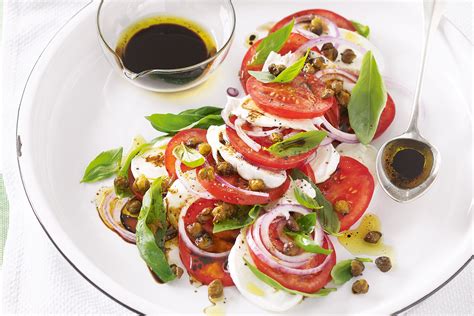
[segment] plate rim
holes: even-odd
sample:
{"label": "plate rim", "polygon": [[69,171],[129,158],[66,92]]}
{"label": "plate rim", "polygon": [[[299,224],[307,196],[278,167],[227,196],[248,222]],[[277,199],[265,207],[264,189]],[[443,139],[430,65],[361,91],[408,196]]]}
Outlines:
{"label": "plate rim", "polygon": [[[130,311],[139,315],[144,315],[146,314],[122,301],[114,296],[95,282],[73,262],[55,241],[42,221],[34,206],[24,180],[20,158],[22,157],[21,147],[20,122],[20,114],[25,95],[30,88],[31,84],[30,79],[35,72],[39,63],[44,59],[44,55],[50,50],[52,43],[56,41],[59,34],[61,34],[67,26],[77,19],[80,14],[91,8],[91,5],[97,1],[90,0],[69,18],[65,23],[61,25],[46,44],[39,55],[28,74],[27,78],[23,87],[21,96],[18,107],[17,113],[15,137],[16,149],[16,160],[22,187],[31,209],[41,227],[48,238],[61,255],[74,269],[78,273],[94,287],[113,301],[124,307]],[[442,283],[432,290],[401,309],[389,314],[392,315],[398,315],[407,311],[425,300],[437,292],[459,275],[474,259],[474,255],[472,253],[463,264],[450,276]],[[449,23],[454,26],[459,33],[461,31],[448,19]]]}

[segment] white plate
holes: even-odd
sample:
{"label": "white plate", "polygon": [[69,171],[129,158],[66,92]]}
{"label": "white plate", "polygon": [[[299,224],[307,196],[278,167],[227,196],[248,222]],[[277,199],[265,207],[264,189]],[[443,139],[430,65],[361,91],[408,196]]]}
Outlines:
{"label": "white plate", "polygon": [[[146,313],[171,312],[199,312],[208,305],[205,287],[195,290],[185,278],[168,285],[156,285],[134,246],[124,243],[118,236],[107,229],[100,220],[92,202],[96,189],[102,185],[83,185],[79,183],[85,166],[99,151],[128,144],[138,132],[151,139],[157,134],[143,117],[155,112],[177,112],[187,108],[204,105],[223,105],[227,86],[240,87],[237,74],[245,49],[243,44],[246,36],[266,20],[275,20],[295,11],[316,6],[312,1],[278,1],[254,2],[241,0],[235,3],[238,20],[236,37],[230,54],[215,76],[198,88],[179,94],[154,94],[132,86],[112,71],[99,47],[95,26],[95,3],[88,6],[62,29],[42,55],[29,80],[19,112],[18,135],[22,142],[19,164],[26,192],[37,217],[52,240],[65,257],[89,280],[113,298],[135,310]],[[392,313],[402,309],[426,295],[452,276],[471,256],[472,147],[470,102],[465,90],[458,88],[463,80],[462,73],[469,81],[470,56],[458,55],[455,60],[465,67],[463,72],[454,60],[445,35],[450,25],[443,23],[444,32],[437,33],[430,56],[424,95],[425,106],[421,115],[420,130],[441,150],[442,162],[439,179],[426,195],[411,204],[396,204],[378,188],[368,210],[381,216],[385,241],[396,249],[396,263],[390,273],[382,274],[372,269],[364,274],[371,284],[369,294],[361,296],[352,295],[348,284],[326,298],[306,300],[288,313]],[[411,2],[364,3],[347,5],[340,3],[327,2],[322,6],[371,25],[372,39],[384,55],[387,75],[405,86],[414,86],[420,48],[419,44],[421,7]],[[404,131],[409,117],[410,97],[404,89],[389,85],[390,92],[396,101],[398,112],[394,123],[377,144]],[[250,304],[233,289],[226,289],[226,313],[262,313],[260,309]],[[349,257],[348,253],[339,247],[338,258]],[[456,51],[470,51],[467,44]]]}

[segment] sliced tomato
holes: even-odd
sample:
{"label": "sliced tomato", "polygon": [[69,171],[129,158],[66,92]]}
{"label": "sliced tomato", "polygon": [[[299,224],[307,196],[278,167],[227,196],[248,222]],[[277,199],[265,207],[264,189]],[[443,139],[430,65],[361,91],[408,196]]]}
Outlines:
{"label": "sliced tomato", "polygon": [[[335,251],[329,255],[330,259],[320,272],[316,274],[300,275],[290,274],[273,268],[261,260],[249,249],[250,254],[257,268],[263,273],[269,276],[280,283],[286,288],[306,293],[315,293],[325,286],[331,279],[331,275],[330,275],[332,268],[336,263],[336,255]],[[317,255],[302,267],[300,268],[308,268],[315,267],[322,263],[326,257],[326,255]],[[322,247],[328,248],[328,242],[324,242]],[[333,244],[328,240],[330,245],[334,249]]]}
{"label": "sliced tomato", "polygon": [[356,31],[356,30],[352,23],[348,20],[342,16],[334,12],[328,10],[320,9],[308,9],[310,10],[305,10],[297,12],[286,17],[281,20],[274,25],[270,31],[271,33],[281,28],[287,24],[293,19],[299,17],[307,15],[316,15],[321,16],[330,20],[334,23],[339,27],[352,31]]}
{"label": "sliced tomato", "polygon": [[[237,132],[228,126],[226,128],[226,133],[231,145],[248,161],[257,166],[267,168],[282,170],[292,169],[302,164],[314,153],[316,149],[310,151],[306,153],[289,157],[283,158],[278,157],[263,149],[257,152],[248,146],[237,134]],[[268,146],[269,144],[263,145],[268,140],[264,139],[263,141],[257,141],[263,146]]]}
{"label": "sliced tomato", "polygon": [[[290,184],[290,180],[288,176],[286,180],[280,187],[263,191],[262,193],[268,193],[268,196],[264,196],[252,194],[248,187],[248,181],[236,174],[228,176],[220,176],[224,181],[230,184],[230,185],[225,184],[216,180],[202,179],[198,176],[198,180],[203,187],[217,199],[232,204],[245,205],[266,204],[272,201],[279,199],[287,190]],[[205,166],[197,167],[197,172],[198,172]],[[249,191],[249,193],[243,193],[241,190]],[[215,165],[212,161],[211,166],[215,167]]]}
{"label": "sliced tomato", "polygon": [[[232,286],[233,282],[228,272],[226,273],[227,257],[217,259],[209,257],[202,257],[192,252],[186,245],[179,235],[179,252],[181,260],[187,271],[190,275],[200,282],[207,285],[216,279],[221,280],[224,286]],[[211,236],[213,243],[212,247],[207,251],[216,253],[223,252],[230,250],[234,243],[235,239],[240,231],[231,231],[220,235],[212,233],[212,221],[203,224],[203,229]],[[190,224],[194,223],[198,214],[204,209],[209,207],[214,208],[219,201],[213,200],[199,199],[191,205],[183,219],[185,227]],[[192,241],[192,237],[188,236]]]}
{"label": "sliced tomato", "polygon": [[[249,70],[258,71],[262,70],[263,64],[257,65],[251,65],[256,52],[256,50],[262,39],[260,39],[253,44],[248,50],[243,59],[239,75],[242,86],[247,94],[246,82],[250,76],[248,73]],[[292,33],[285,44],[278,53],[284,55],[290,52],[294,52],[302,45],[309,40],[305,37],[296,33]],[[320,52],[316,47],[312,50]]]}
{"label": "sliced tomato", "polygon": [[320,96],[325,88],[325,84],[314,76],[300,75],[289,83],[263,83],[252,77],[247,80],[247,89],[253,100],[263,111],[281,117],[295,119],[301,119],[312,118],[323,115],[332,106],[335,101],[334,97],[324,99]]}
{"label": "sliced tomato", "polygon": [[[207,131],[203,129],[195,128],[184,130],[176,134],[169,142],[167,147],[166,147],[164,160],[166,169],[168,173],[171,178],[176,179],[177,176],[175,168],[176,159],[172,153],[174,148],[181,143],[185,143],[189,140],[193,138],[198,143],[206,142],[206,135]],[[182,165],[182,171],[190,170],[185,165]]]}
{"label": "sliced tomato", "polygon": [[332,125],[337,128],[339,126],[340,122],[340,110],[339,105],[336,100],[329,110],[325,113],[325,117],[331,124]]}
{"label": "sliced tomato", "polygon": [[379,124],[375,133],[374,138],[378,137],[386,131],[389,126],[390,126],[394,119],[396,111],[394,102],[392,98],[388,93],[387,96],[387,101],[383,111],[382,112],[379,120]]}
{"label": "sliced tomato", "polygon": [[310,180],[314,183],[316,183],[315,173],[310,164],[308,163],[307,163],[297,168],[300,170],[307,176],[308,176]]}
{"label": "sliced tomato", "polygon": [[339,164],[336,170],[329,179],[324,182],[317,185],[327,199],[334,205],[337,201],[344,200],[348,202],[350,207],[350,212],[346,215],[338,214],[341,225],[341,231],[349,229],[363,214],[369,205],[374,192],[374,180],[368,169],[362,164],[353,158],[341,156]]}

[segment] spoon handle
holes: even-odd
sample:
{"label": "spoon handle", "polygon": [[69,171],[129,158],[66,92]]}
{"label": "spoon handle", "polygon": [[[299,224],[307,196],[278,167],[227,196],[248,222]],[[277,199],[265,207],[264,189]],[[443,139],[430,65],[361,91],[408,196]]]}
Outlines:
{"label": "spoon handle", "polygon": [[414,132],[418,133],[418,128],[417,124],[418,120],[422,87],[423,83],[427,53],[431,37],[435,32],[441,18],[442,14],[442,5],[439,1],[435,0],[423,0],[424,22],[424,35],[423,39],[424,41],[422,51],[421,66],[420,66],[418,78],[415,92],[415,96],[413,106],[412,113],[408,130],[410,132]]}

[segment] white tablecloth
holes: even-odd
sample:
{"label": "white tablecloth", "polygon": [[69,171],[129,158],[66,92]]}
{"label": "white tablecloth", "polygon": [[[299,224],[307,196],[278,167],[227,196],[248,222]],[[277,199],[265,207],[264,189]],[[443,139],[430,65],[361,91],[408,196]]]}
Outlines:
{"label": "white tablecloth", "polygon": [[[62,257],[49,240],[32,213],[21,186],[16,165],[15,140],[15,129],[17,108],[26,79],[40,53],[57,30],[75,13],[89,1],[79,0],[11,0],[5,2],[4,13],[3,54],[4,59],[3,84],[4,93],[0,111],[1,124],[3,131],[3,142],[0,147],[3,155],[3,164],[0,168],[5,177],[10,206],[10,229],[6,249],[3,270],[3,291],[1,304],[5,313],[51,313],[66,314],[73,313],[122,314],[130,312],[100,292],[79,275]],[[410,310],[408,314],[473,314],[473,263],[453,281],[433,296]],[[456,14],[465,14],[467,1],[462,8],[455,8]],[[466,29],[466,19],[457,19],[460,27]],[[467,22],[467,33],[472,25]]]}

